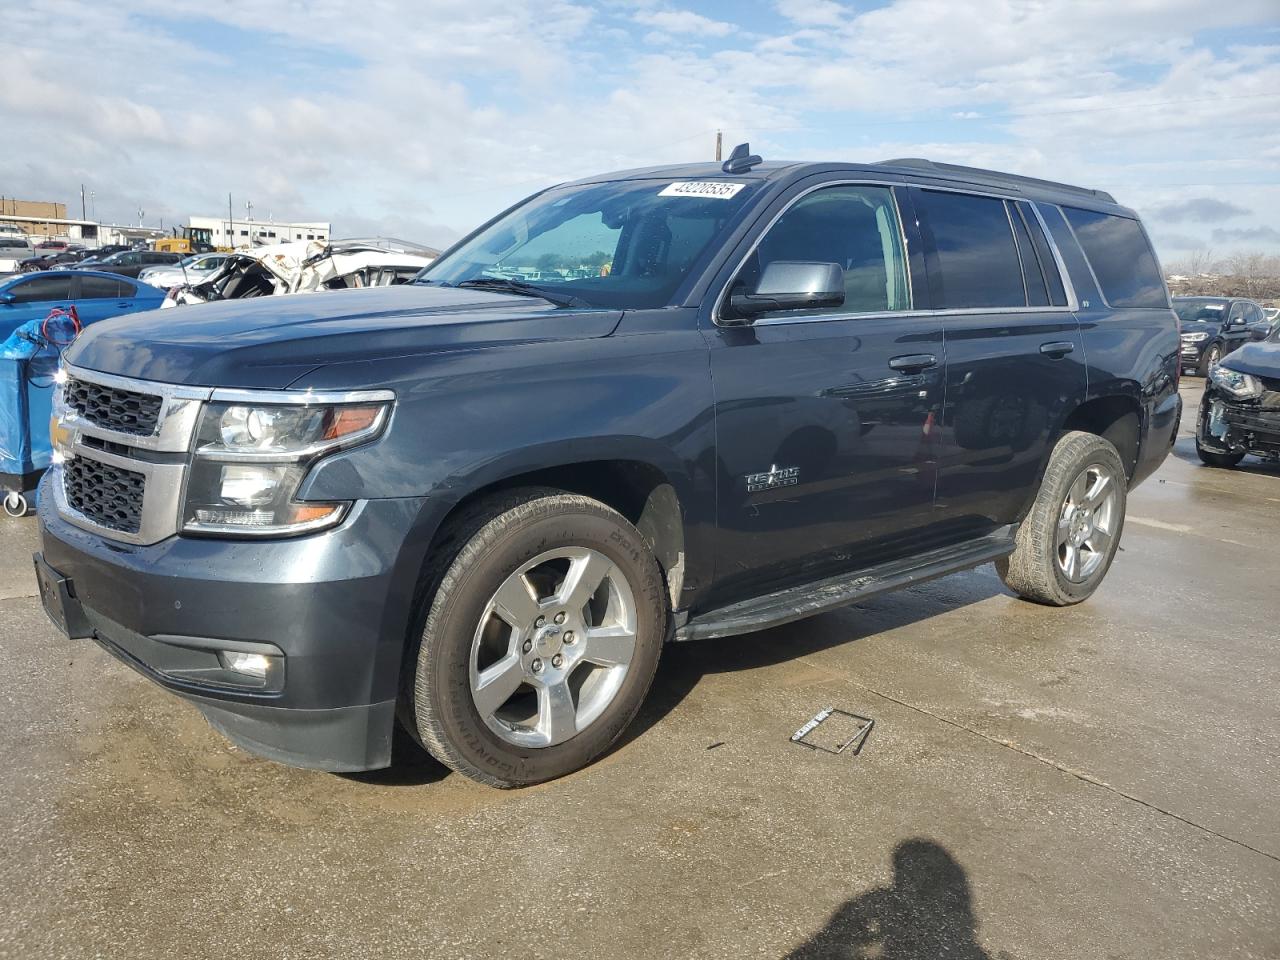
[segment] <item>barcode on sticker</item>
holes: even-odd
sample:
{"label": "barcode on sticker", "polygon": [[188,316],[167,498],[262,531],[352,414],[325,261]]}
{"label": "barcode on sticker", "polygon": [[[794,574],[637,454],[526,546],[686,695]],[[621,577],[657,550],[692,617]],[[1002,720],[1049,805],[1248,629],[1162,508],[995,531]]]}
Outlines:
{"label": "barcode on sticker", "polygon": [[701,197],[720,199],[729,199],[735,196],[746,184],[738,182],[712,181],[693,181],[691,182],[675,182],[670,184],[661,191],[659,195],[664,196]]}

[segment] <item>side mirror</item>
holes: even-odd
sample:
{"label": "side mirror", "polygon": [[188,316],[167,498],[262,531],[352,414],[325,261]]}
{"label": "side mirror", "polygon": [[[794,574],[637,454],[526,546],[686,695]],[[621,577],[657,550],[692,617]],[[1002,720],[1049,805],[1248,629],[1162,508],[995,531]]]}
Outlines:
{"label": "side mirror", "polygon": [[1264,324],[1256,324],[1249,329],[1249,336],[1252,341],[1262,341],[1266,340],[1270,332],[1270,328]]}
{"label": "side mirror", "polygon": [[16,296],[12,291],[0,292],[0,304],[9,305],[15,302]]}
{"label": "side mirror", "polygon": [[750,293],[736,293],[731,296],[729,304],[735,316],[747,318],[773,311],[841,306],[845,299],[844,270],[837,263],[792,261],[774,261],[766,265],[755,290]]}

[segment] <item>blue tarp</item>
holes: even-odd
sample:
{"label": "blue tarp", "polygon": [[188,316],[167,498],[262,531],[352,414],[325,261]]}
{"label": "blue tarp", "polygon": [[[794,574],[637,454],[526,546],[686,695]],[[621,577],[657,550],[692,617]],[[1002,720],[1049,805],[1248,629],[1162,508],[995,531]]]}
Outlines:
{"label": "blue tarp", "polygon": [[71,316],[57,313],[48,318],[31,321],[17,328],[0,346],[0,488],[22,491],[23,479],[48,467],[51,456],[49,430],[55,373],[58,367],[62,350],[74,339],[78,329],[78,322]]}

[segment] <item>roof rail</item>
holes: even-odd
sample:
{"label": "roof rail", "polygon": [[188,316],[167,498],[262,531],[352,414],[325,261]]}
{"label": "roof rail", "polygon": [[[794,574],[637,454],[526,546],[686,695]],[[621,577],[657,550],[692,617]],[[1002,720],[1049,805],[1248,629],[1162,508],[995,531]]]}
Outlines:
{"label": "roof rail", "polygon": [[879,162],[875,165],[905,167],[934,172],[942,176],[1005,184],[1021,184],[1111,203],[1116,202],[1113,196],[1105,191],[1041,179],[954,164],[942,163],[920,158],[898,158]]}

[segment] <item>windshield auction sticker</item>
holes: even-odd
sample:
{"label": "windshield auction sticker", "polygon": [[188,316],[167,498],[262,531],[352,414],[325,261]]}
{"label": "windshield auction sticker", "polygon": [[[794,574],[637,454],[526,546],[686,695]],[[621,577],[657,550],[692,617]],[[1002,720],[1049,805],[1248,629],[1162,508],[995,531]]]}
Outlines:
{"label": "windshield auction sticker", "polygon": [[731,199],[746,185],[740,182],[706,181],[696,182],[673,182],[660,192],[661,196],[702,197],[720,199]]}

